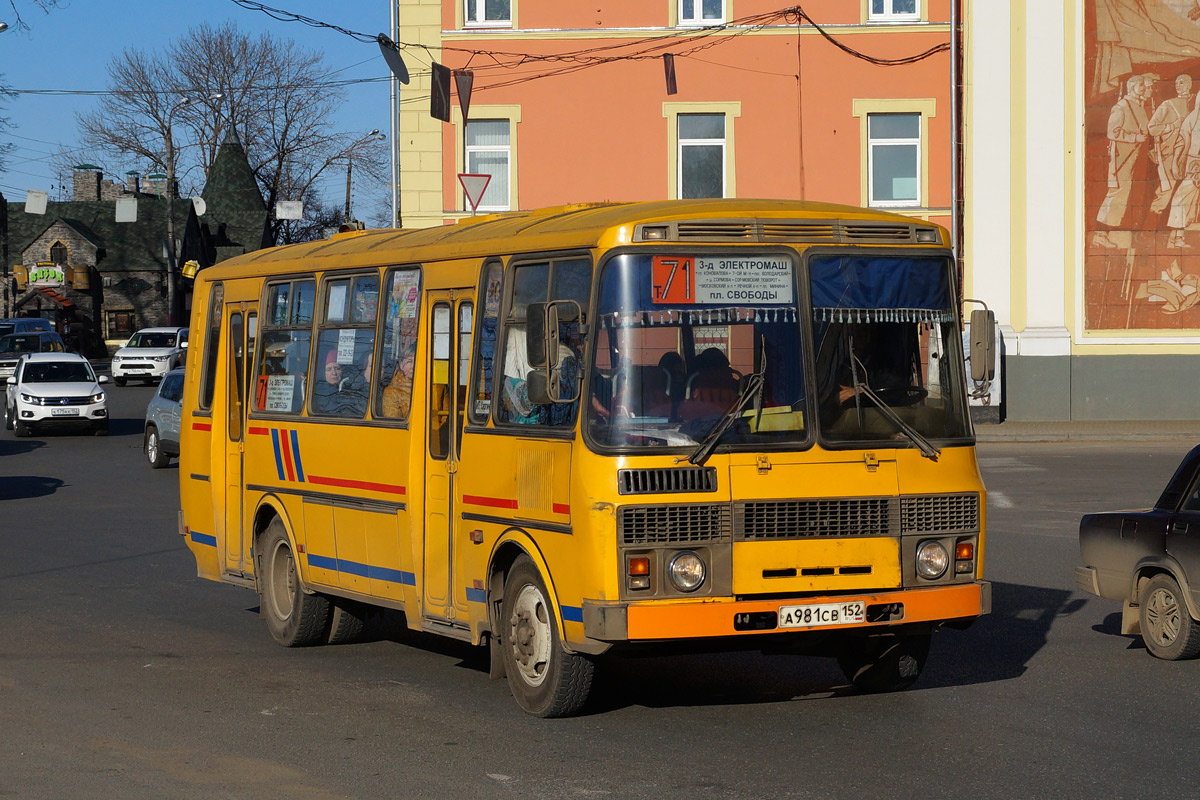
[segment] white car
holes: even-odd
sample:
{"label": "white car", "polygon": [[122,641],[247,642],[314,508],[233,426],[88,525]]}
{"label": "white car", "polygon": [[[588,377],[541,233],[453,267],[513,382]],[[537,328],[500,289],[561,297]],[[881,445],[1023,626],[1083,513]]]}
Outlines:
{"label": "white car", "polygon": [[97,377],[88,361],[79,355],[66,353],[34,353],[23,356],[18,363],[15,375],[7,379],[4,410],[5,426],[19,437],[29,436],[38,428],[80,428],[89,430],[98,435],[106,435],[110,427],[105,394],[99,385],[108,381],[107,376]]}
{"label": "white car", "polygon": [[155,327],[138,330],[113,356],[111,362],[111,370],[114,381],[118,386],[124,386],[129,379],[153,380],[162,378],[168,371],[185,363],[188,335],[188,329],[176,327]]}

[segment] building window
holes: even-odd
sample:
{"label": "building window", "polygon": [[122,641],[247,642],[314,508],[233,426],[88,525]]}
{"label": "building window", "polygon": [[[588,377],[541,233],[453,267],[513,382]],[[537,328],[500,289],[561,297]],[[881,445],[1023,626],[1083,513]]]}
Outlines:
{"label": "building window", "polygon": [[67,266],[69,262],[68,257],[68,252],[66,246],[60,241],[56,241],[50,248],[49,254],[50,256],[50,261],[57,265]]}
{"label": "building window", "polygon": [[725,196],[725,175],[726,151],[725,131],[726,123],[724,114],[679,114],[678,122],[678,197],[682,199],[699,198],[720,198]]}
{"label": "building window", "polygon": [[917,113],[879,113],[867,115],[868,143],[868,205],[874,207],[903,207],[920,206],[922,202],[920,189],[921,163],[921,115]]}
{"label": "building window", "polygon": [[465,171],[470,174],[486,174],[492,176],[477,208],[481,211],[506,211],[512,208],[510,187],[511,143],[509,119],[471,121],[467,123],[464,138]]}
{"label": "building window", "polygon": [[126,310],[124,311],[107,311],[107,334],[108,338],[118,338],[131,336],[135,330],[135,312]]}
{"label": "building window", "polygon": [[919,0],[869,0],[868,20],[880,22],[903,22],[920,20]]}
{"label": "building window", "polygon": [[725,0],[679,0],[679,26],[710,26],[725,23]]}
{"label": "building window", "polygon": [[513,0],[465,0],[464,15],[464,27],[489,27],[510,26],[512,22],[511,4]]}

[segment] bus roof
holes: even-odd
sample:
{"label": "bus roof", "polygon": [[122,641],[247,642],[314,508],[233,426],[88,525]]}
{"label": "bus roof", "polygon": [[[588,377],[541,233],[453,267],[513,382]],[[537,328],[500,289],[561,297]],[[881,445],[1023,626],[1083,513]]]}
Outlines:
{"label": "bus roof", "polygon": [[[704,199],[670,201],[578,204],[466,217],[453,224],[417,229],[379,229],[338,234],[329,239],[263,249],[230,259],[203,271],[205,279],[218,280],[242,275],[248,267],[259,275],[310,268],[390,265],[550,250],[564,250],[631,243],[635,225],[703,220],[708,224],[667,241],[714,244],[731,243],[831,243],[900,244],[913,243],[917,227],[937,234],[929,244],[948,245],[948,235],[941,226],[892,213],[850,206],[802,201],[749,199]],[[791,229],[775,227],[765,236],[755,220],[791,220],[808,223]],[[855,223],[865,223],[862,234],[854,236]],[[848,226],[820,224],[841,221]],[[497,239],[508,243],[498,249]]]}

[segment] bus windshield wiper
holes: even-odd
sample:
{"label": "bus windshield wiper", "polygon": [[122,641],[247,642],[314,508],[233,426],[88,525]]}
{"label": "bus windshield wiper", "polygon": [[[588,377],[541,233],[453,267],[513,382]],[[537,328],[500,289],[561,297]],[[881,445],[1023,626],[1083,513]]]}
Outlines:
{"label": "bus windshield wiper", "polygon": [[[937,462],[940,451],[912,426],[897,415],[894,410],[871,389],[864,380],[859,379],[857,369],[855,369],[854,388],[856,406],[859,402],[859,398],[865,396],[878,408],[882,415],[895,425],[903,435],[911,441],[920,451],[923,456]],[[859,360],[852,356],[853,361]]]}
{"label": "bus windshield wiper", "polygon": [[756,417],[761,416],[763,389],[765,385],[765,346],[764,346],[758,369],[748,377],[737,398],[705,436],[686,460],[698,466],[702,465],[712,453],[724,433],[743,412],[748,404],[753,400]]}

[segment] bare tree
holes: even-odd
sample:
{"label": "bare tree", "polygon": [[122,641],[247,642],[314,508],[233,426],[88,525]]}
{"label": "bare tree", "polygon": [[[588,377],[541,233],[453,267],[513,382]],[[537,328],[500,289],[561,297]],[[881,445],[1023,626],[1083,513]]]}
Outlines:
{"label": "bare tree", "polygon": [[[266,34],[253,37],[241,33],[231,21],[218,26],[200,24],[156,54],[130,48],[108,65],[113,100],[98,110],[78,117],[85,144],[122,158],[135,158],[167,171],[167,145],[173,146],[180,185],[189,188],[206,180],[226,131],[235,130],[243,145],[269,208],[282,198],[317,204],[314,192],[317,176],[338,159],[353,153],[355,164],[369,178],[382,176],[383,148],[378,141],[335,129],[330,121],[345,98],[325,78],[329,71],[320,54]],[[296,235],[297,226],[272,218],[272,241],[281,242]]]}
{"label": "bare tree", "polygon": [[25,21],[24,17],[22,17],[21,10],[23,6],[31,6],[48,14],[53,8],[61,8],[63,4],[63,0],[30,0],[24,3],[18,3],[17,0],[7,0],[12,10],[14,17],[12,24],[13,30],[28,30],[30,26]]}

